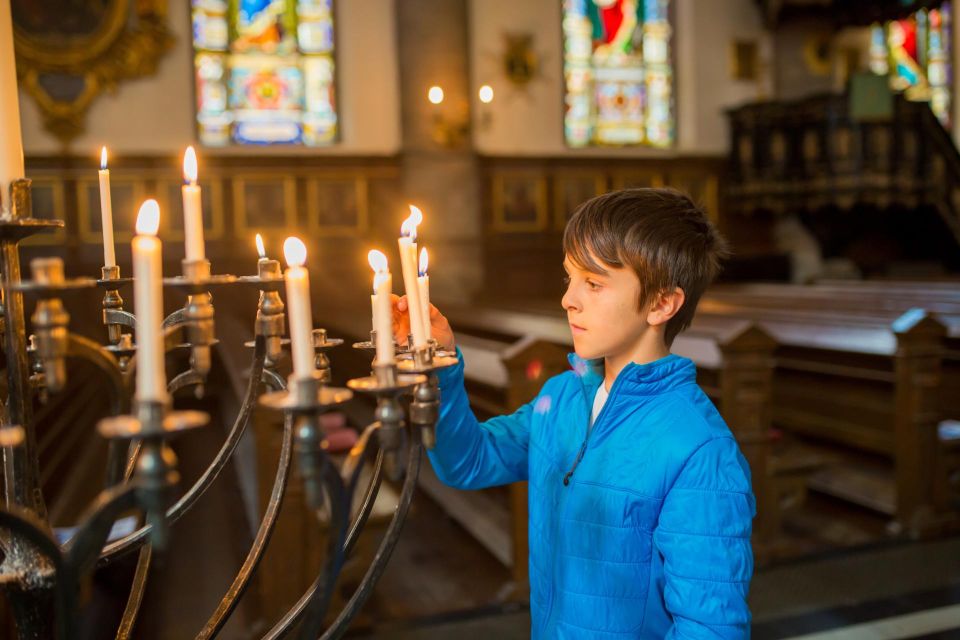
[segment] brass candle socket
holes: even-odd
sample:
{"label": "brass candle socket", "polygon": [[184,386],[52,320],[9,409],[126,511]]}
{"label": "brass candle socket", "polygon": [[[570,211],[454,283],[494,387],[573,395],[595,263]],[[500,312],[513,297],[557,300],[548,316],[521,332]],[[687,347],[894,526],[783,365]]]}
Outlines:
{"label": "brass candle socket", "polygon": [[[256,334],[266,338],[266,366],[271,367],[277,364],[282,354],[282,338],[285,333],[285,306],[277,289],[261,289],[256,318]],[[262,280],[274,280],[282,277],[281,267],[278,260],[259,259],[258,264],[258,277]]]}
{"label": "brass candle socket", "polygon": [[328,338],[326,329],[318,328],[313,330],[312,335],[315,354],[315,368],[322,383],[327,384],[331,383],[332,375],[329,358],[325,352],[331,349],[342,344],[344,340]]}
{"label": "brass candle socket", "polygon": [[[214,318],[214,308],[212,302],[212,295],[208,292],[189,294],[183,312],[183,318],[186,325],[188,342],[191,346],[191,353],[190,360],[192,369],[205,379],[212,365],[211,346],[215,341]],[[184,260],[182,264],[184,278],[191,281],[209,279],[211,275],[211,265],[209,260],[196,260],[192,261]]]}
{"label": "brass candle socket", "polygon": [[[66,382],[66,356],[68,348],[68,326],[70,317],[64,308],[61,299],[56,297],[39,299],[31,319],[35,332],[36,355],[42,367],[46,387],[51,393],[56,393],[63,389]],[[60,285],[65,282],[63,262],[61,258],[36,258],[30,262],[32,278],[39,285]]]}
{"label": "brass candle socket", "polygon": [[422,441],[426,448],[433,449],[436,442],[435,430],[439,415],[440,396],[438,379],[435,373],[430,372],[426,381],[415,388],[413,399],[410,406],[411,423],[420,429]]}
{"label": "brass candle socket", "polygon": [[[122,324],[113,321],[115,314],[110,314],[109,311],[122,311],[123,301],[118,289],[111,289],[107,288],[105,292],[102,304],[103,310],[103,323],[107,327],[108,335],[108,342],[112,345],[118,344],[121,338],[122,330]],[[112,266],[103,266],[101,270],[102,276],[102,281],[120,281],[120,269],[118,265]]]}

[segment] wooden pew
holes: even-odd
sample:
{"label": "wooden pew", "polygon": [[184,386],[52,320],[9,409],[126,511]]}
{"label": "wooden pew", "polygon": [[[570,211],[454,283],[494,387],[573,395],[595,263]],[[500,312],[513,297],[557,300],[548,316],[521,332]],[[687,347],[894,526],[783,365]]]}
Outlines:
{"label": "wooden pew", "polygon": [[[936,317],[918,308],[903,312],[923,298],[913,291],[902,290],[903,302],[896,302],[897,292],[857,291],[855,287],[806,287],[786,285],[748,285],[739,287],[716,287],[701,302],[702,315],[749,318],[765,328],[779,343],[774,386],[774,424],[798,435],[843,447],[844,461],[813,477],[812,487],[894,517],[893,531],[904,531],[914,537],[935,533],[955,524],[956,510],[934,497],[949,492],[950,458],[942,456],[938,425],[944,412],[943,393],[945,342],[951,330]],[[932,305],[949,312],[951,292],[945,290]]]}

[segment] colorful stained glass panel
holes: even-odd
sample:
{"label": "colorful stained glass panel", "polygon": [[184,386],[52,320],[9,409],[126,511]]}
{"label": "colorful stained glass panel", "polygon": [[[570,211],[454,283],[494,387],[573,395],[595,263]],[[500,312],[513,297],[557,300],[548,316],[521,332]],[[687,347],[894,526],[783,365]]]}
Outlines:
{"label": "colorful stained glass panel", "polygon": [[563,0],[564,68],[565,86],[565,139],[571,147],[643,145],[669,147],[675,141],[675,120],[673,98],[673,72],[671,58],[671,28],[668,17],[669,0]]}
{"label": "colorful stained glass panel", "polygon": [[201,142],[212,147],[233,144],[301,144],[313,146],[329,145],[337,140],[338,122],[335,98],[335,30],[332,0],[192,0],[193,30],[198,129]]}

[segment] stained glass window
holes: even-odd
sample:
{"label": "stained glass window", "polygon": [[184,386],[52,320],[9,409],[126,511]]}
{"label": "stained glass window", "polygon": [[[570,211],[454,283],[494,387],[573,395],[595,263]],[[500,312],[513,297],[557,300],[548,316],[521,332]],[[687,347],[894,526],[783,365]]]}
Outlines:
{"label": "stained glass window", "polygon": [[337,115],[335,97],[334,31],[333,0],[192,0],[192,8],[198,135],[203,144],[217,146],[232,144],[300,144],[318,146],[331,144],[337,137]]}
{"label": "stained glass window", "polygon": [[908,100],[928,101],[933,111],[944,126],[950,128],[953,93],[953,81],[951,64],[952,12],[951,2],[944,2],[938,9],[920,10],[905,19],[891,21],[883,25],[874,25],[871,30],[871,41],[869,55],[869,65],[872,72],[882,75],[889,75],[891,88],[904,93]]}
{"label": "stained glass window", "polygon": [[645,145],[661,147],[671,146],[675,138],[675,124],[671,51],[671,28],[668,16],[669,0],[562,0],[563,14],[565,99],[565,137],[568,145],[575,147],[606,145]]}

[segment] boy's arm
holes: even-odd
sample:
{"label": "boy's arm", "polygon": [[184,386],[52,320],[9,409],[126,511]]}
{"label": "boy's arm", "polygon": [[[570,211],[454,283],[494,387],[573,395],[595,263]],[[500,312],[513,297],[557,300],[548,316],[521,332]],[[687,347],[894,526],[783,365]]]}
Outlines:
{"label": "boy's arm", "polygon": [[720,437],[707,442],[691,455],[665,499],[653,540],[664,561],[664,601],[674,623],[666,637],[670,639],[749,639],[751,618],[747,598],[753,567],[751,540],[752,519],[756,511],[748,466],[732,437]]}
{"label": "boy's arm", "polygon": [[463,360],[462,353],[457,349],[460,362],[455,366],[438,371],[441,400],[435,447],[428,455],[438,476],[445,484],[463,489],[476,489],[526,480],[528,475],[527,465],[530,424],[533,403],[526,404],[513,414],[496,417],[483,423],[479,423],[470,408],[464,385]]}

